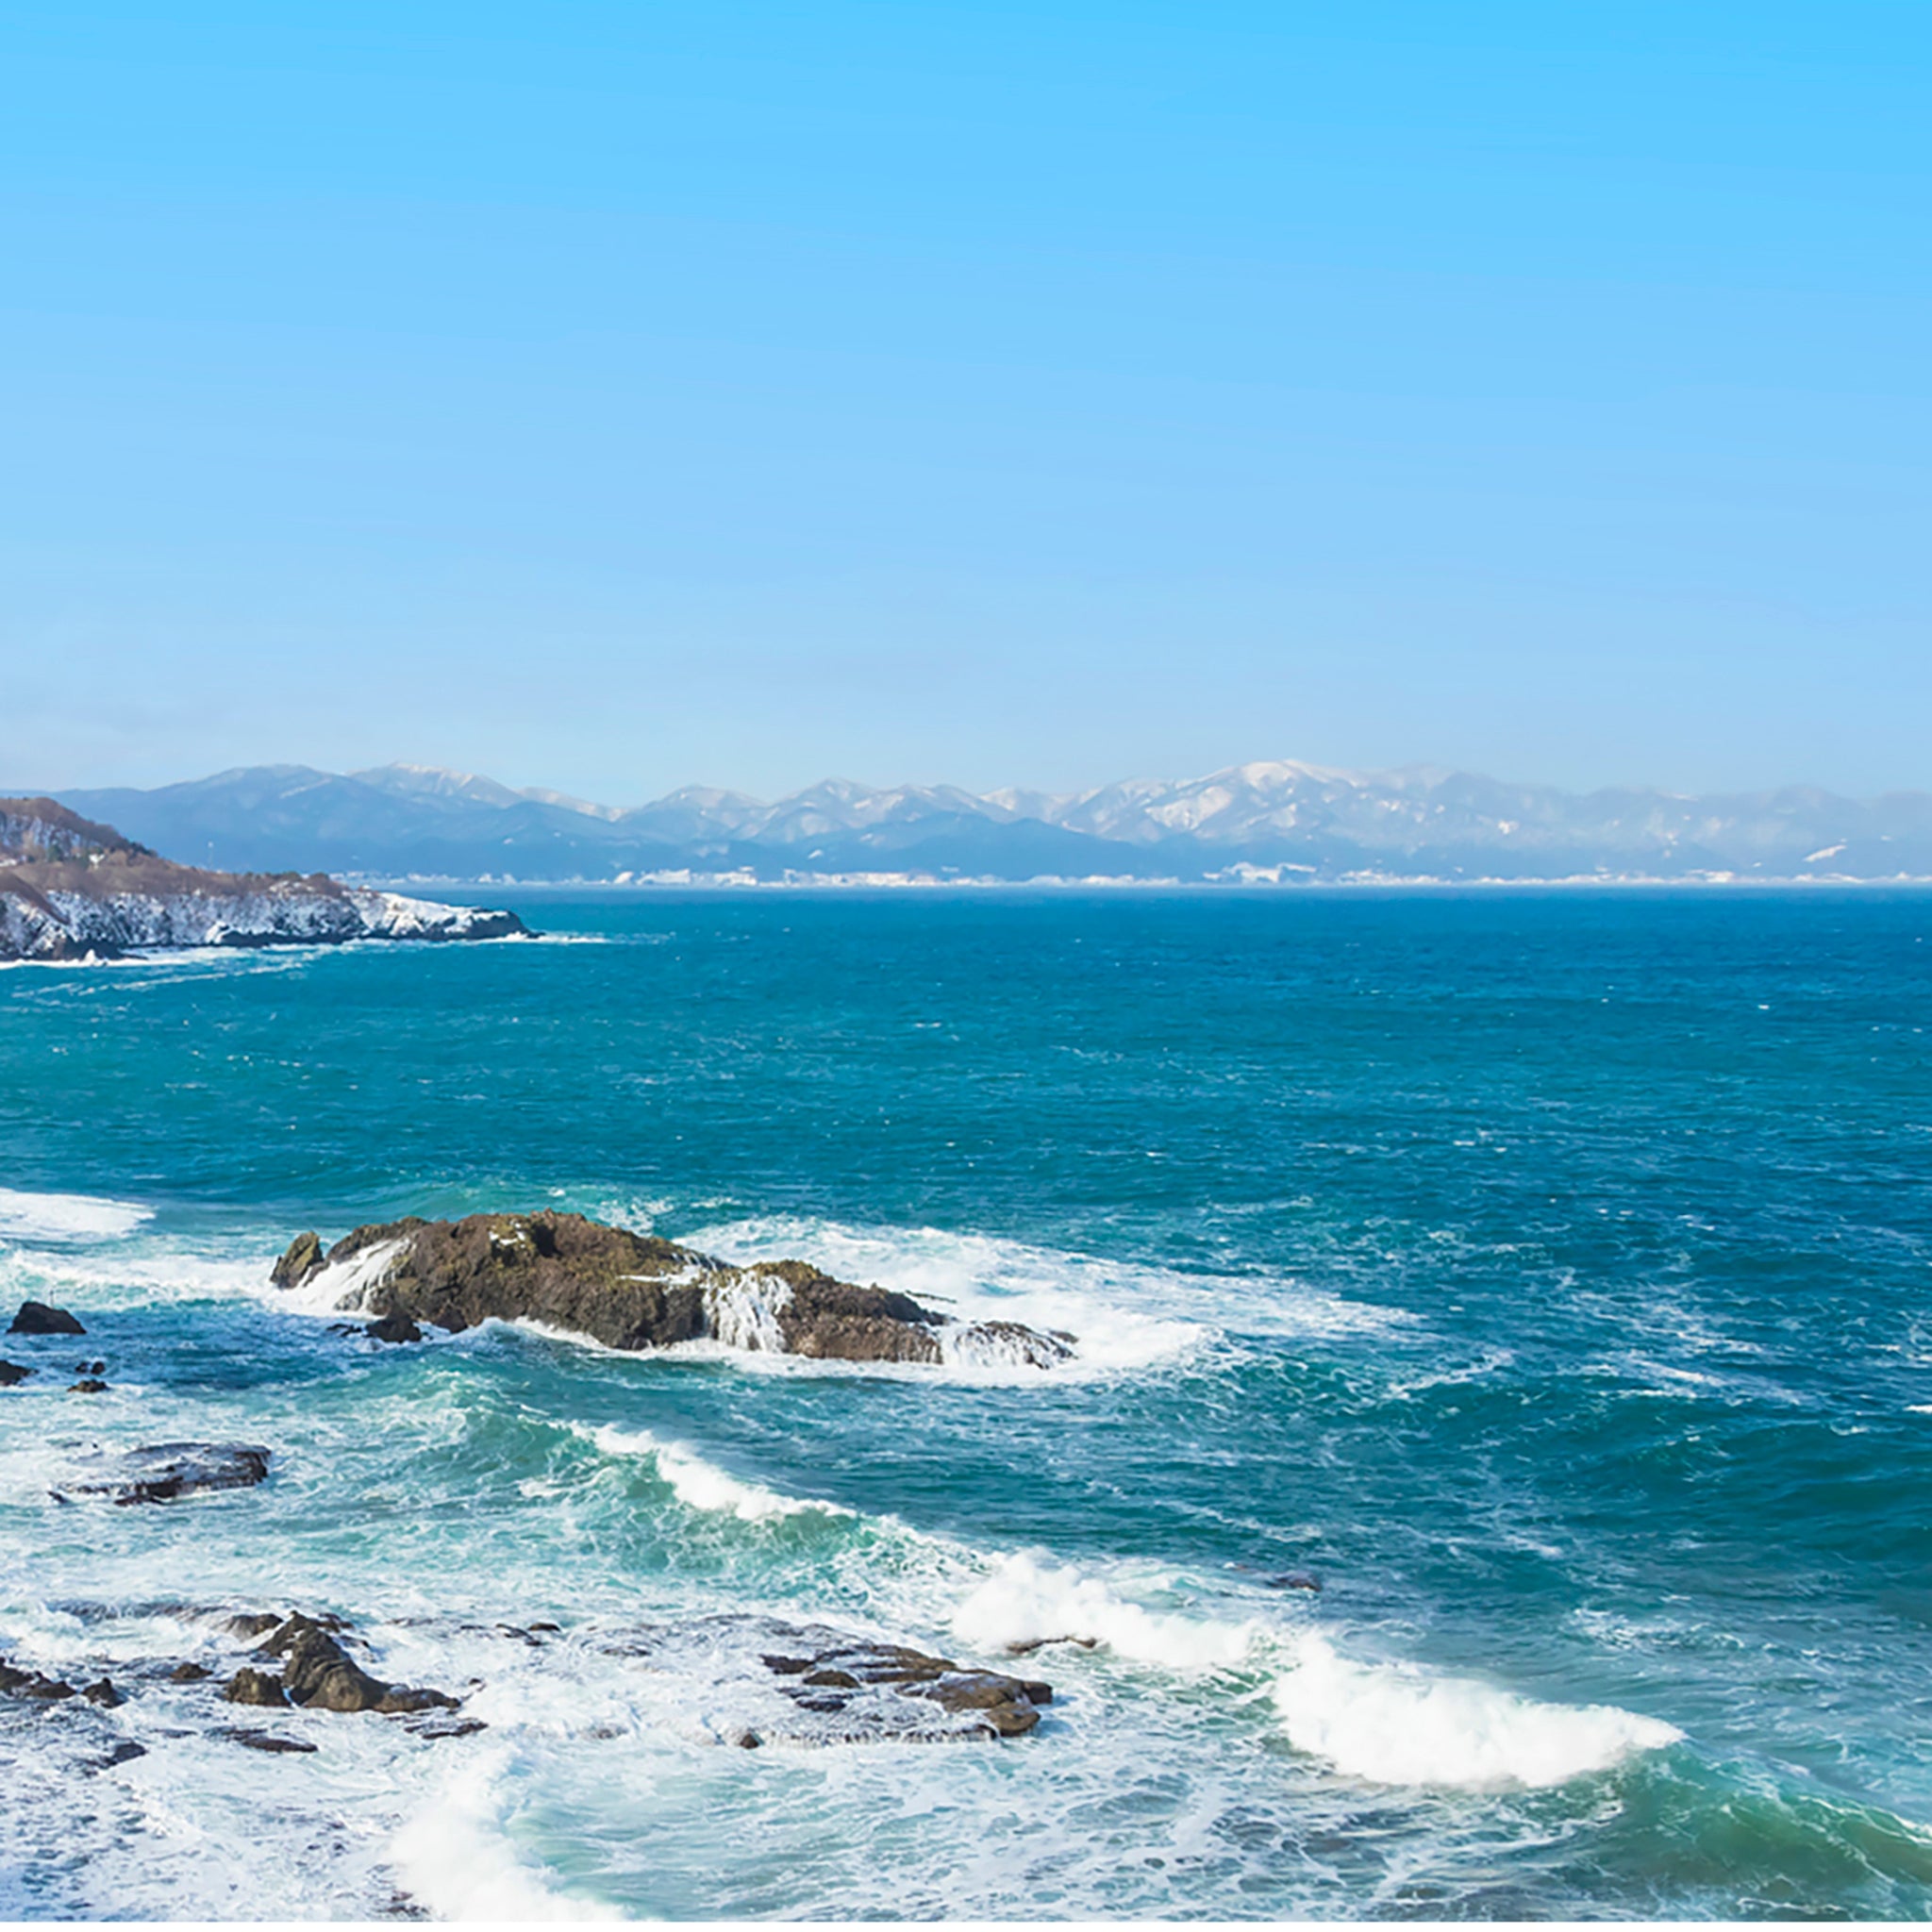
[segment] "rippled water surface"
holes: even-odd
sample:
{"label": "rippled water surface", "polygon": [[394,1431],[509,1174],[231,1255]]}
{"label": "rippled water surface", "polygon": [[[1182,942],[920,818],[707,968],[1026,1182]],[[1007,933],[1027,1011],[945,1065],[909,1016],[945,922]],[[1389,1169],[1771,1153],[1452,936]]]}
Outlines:
{"label": "rippled water surface", "polygon": [[[131,1694],[117,1710],[0,1700],[0,1916],[572,1913],[706,1916],[1927,1916],[1932,1866],[1932,898],[1905,894],[512,897],[546,941],[270,953],[0,972],[0,1291],[80,1313],[86,1341],[5,1339],[0,1354],[41,1372],[0,1396],[0,1656],[78,1682],[108,1672]],[[1074,1330],[1082,1358],[1069,1371],[859,1370],[724,1356],[627,1357],[504,1326],[384,1351],[291,1307],[265,1280],[289,1236],[394,1217],[541,1207],[584,1210],[739,1258],[796,1255],[953,1309]],[[1013,1644],[1077,1637],[1030,1654],[1057,1700],[1033,1736],[1005,1745],[729,1746],[769,1692],[741,1668],[744,1632],[812,1621],[1000,1666]],[[459,1690],[483,1730],[437,1740],[378,1716],[275,1715],[274,1729],[315,1750],[270,1757],[235,1742],[236,1709],[168,1670],[241,1661],[222,1615],[291,1606],[350,1618],[384,1675]],[[262,1487],[128,1510],[51,1493],[99,1449],[172,1440],[255,1441],[275,1452]],[[106,1394],[66,1392],[85,1357],[108,1361]]]}

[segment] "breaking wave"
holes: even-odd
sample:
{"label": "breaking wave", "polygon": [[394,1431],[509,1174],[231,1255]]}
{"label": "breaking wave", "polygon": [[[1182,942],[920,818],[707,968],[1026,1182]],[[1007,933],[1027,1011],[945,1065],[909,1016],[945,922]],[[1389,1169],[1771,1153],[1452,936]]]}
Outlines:
{"label": "breaking wave", "polygon": [[1667,1723],[1607,1706],[1571,1707],[1537,1702],[1471,1678],[1429,1676],[1408,1666],[1361,1664],[1340,1656],[1324,1638],[1311,1633],[1302,1638],[1298,1661],[1275,1685],[1272,1695],[1291,1742],[1345,1774],[1381,1784],[1483,1790],[1514,1786],[1549,1787],[1610,1768],[1632,1755],[1678,1741],[1684,1734]]}
{"label": "breaking wave", "polygon": [[0,1241],[61,1242],[125,1239],[153,1217],[150,1209],[132,1203],[72,1193],[40,1193],[0,1189]]}
{"label": "breaking wave", "polygon": [[662,1440],[646,1430],[627,1431],[611,1424],[591,1428],[579,1424],[574,1430],[609,1456],[650,1457],[658,1474],[684,1506],[697,1511],[726,1514],[751,1524],[810,1513],[850,1518],[855,1512],[834,1503],[790,1496],[759,1484],[730,1475],[685,1445]]}
{"label": "breaking wave", "polygon": [[[952,1619],[956,1635],[987,1649],[1023,1653],[1040,1645],[1063,1641],[1104,1648],[1132,1661],[1183,1669],[1215,1668],[1238,1663],[1248,1656],[1262,1632],[1257,1623],[1233,1624],[1148,1607],[1126,1597],[1102,1578],[1022,1553],[1008,1557],[958,1607]],[[1151,1595],[1167,1587],[1166,1577],[1137,1579]]]}

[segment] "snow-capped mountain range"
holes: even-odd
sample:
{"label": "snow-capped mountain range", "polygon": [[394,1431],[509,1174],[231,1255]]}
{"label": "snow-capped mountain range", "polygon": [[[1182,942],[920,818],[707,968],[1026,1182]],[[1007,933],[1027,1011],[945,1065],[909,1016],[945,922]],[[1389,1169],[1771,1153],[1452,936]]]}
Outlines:
{"label": "snow-capped mountain range", "polygon": [[156,790],[69,791],[60,801],[182,861],[228,869],[322,871],[391,879],[613,881],[684,874],[775,880],[914,877],[1009,880],[1112,878],[1275,883],[1388,879],[1477,880],[1932,878],[1932,793],[1910,791],[1859,802],[1798,786],[1752,795],[1692,797],[1633,788],[1575,794],[1426,766],[1366,774],[1280,760],[1250,763],[1185,781],[1134,780],[1066,795],[1007,790],[980,795],[949,786],[875,789],[834,778],[771,804],[741,793],[691,786],[629,809],[437,768],[399,764],[341,776],[295,765],[244,768]]}

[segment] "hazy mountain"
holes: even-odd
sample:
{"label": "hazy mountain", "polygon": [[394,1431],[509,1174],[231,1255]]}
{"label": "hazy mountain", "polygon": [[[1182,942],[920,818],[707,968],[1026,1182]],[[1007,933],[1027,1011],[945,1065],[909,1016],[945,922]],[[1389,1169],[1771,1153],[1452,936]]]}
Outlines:
{"label": "hazy mountain", "polygon": [[1184,781],[1137,780],[1068,795],[1006,791],[981,796],[947,786],[874,789],[834,778],[775,803],[695,786],[634,809],[597,805],[548,791],[515,791],[483,776],[404,764],[342,776],[296,766],[245,768],[160,789],[69,791],[60,800],[173,858],[229,869],[326,871],[373,876],[613,880],[626,874],[748,872],[761,878],[881,872],[1022,880],[1037,877],[1543,879],[1582,877],[1932,877],[1932,793],[1908,793],[1858,802],[1807,788],[1703,799],[1634,789],[1574,794],[1431,767],[1360,774],[1291,762],[1257,762]]}

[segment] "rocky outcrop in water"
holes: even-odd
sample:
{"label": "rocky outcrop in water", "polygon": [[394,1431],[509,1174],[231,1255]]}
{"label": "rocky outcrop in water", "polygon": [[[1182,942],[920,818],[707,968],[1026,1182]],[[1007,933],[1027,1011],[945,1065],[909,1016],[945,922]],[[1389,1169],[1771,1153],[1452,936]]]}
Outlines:
{"label": "rocky outcrop in water", "polygon": [[34,1336],[82,1336],[87,1332],[80,1322],[67,1310],[28,1299],[23,1303],[9,1324],[8,1333]]}
{"label": "rocky outcrop in water", "polygon": [[23,1700],[43,1704],[66,1700],[78,1694],[75,1687],[61,1680],[50,1678],[36,1671],[20,1669],[0,1658],[0,1694]]}
{"label": "rocky outcrop in water", "polygon": [[356,1663],[335,1633],[341,1626],[294,1613],[280,1623],[258,1646],[258,1655],[284,1660],[280,1676],[256,1667],[242,1668],[223,1689],[224,1699],[238,1704],[274,1707],[290,1706],[342,1713],[404,1714],[458,1707],[458,1700],[441,1691],[389,1684],[375,1677]]}
{"label": "rocky outcrop in water", "polygon": [[[1005,1738],[1024,1735],[1039,1724],[1041,1708],[1052,1703],[1053,1691],[1046,1682],[961,1667],[950,1659],[889,1643],[838,1637],[835,1633],[807,1631],[800,1634],[816,1641],[806,1655],[767,1654],[759,1660],[785,1682],[782,1689],[804,1710],[846,1718],[863,1718],[877,1707],[868,1693],[883,1689],[898,1698],[920,1700],[954,1716],[968,1718],[962,1733]],[[894,1719],[917,1731],[920,1720],[886,1707],[885,1735],[895,1734]]]}
{"label": "rocky outcrop in water", "polygon": [[817,1624],[795,1624],[756,1616],[724,1615],[586,1636],[589,1644],[615,1657],[642,1659],[654,1675],[690,1687],[694,1707],[714,1714],[690,1730],[698,1740],[736,1746],[990,1741],[1020,1738],[1034,1730],[1055,1695],[1047,1682],[977,1669],[905,1645]]}
{"label": "rocky outcrop in water", "polygon": [[1051,1368],[1073,1357],[1073,1338],[1008,1323],[963,1324],[891,1291],[845,1283],[796,1259],[735,1267],[675,1243],[570,1215],[545,1211],[528,1215],[474,1215],[457,1222],[414,1219],[358,1228],[325,1251],[312,1232],[297,1236],[273,1271],[276,1286],[308,1291],[334,1309],[460,1332],[489,1319],[536,1322],[623,1350],[656,1349],[707,1339],[745,1350],[861,1362],[959,1362]]}
{"label": "rocky outcrop in water", "polygon": [[48,799],[0,799],[0,959],[70,960],[159,949],[336,943],[363,939],[472,940],[504,937],[526,931],[514,912],[439,905],[370,889],[350,887],[323,874],[219,873],[175,864]]}
{"label": "rocky outcrop in water", "polygon": [[0,1359],[0,1388],[14,1387],[35,1374],[35,1369]]}
{"label": "rocky outcrop in water", "polygon": [[65,1484],[57,1493],[66,1498],[99,1498],[119,1506],[167,1503],[190,1494],[254,1486],[266,1479],[273,1451],[260,1445],[175,1442],[142,1446],[106,1459],[100,1473]]}

